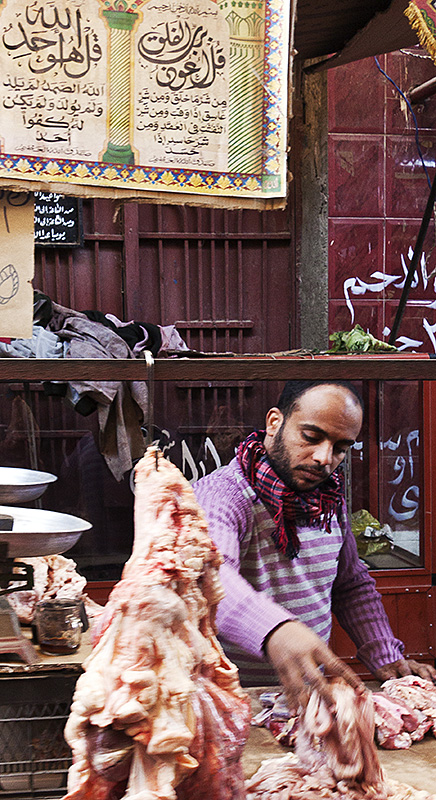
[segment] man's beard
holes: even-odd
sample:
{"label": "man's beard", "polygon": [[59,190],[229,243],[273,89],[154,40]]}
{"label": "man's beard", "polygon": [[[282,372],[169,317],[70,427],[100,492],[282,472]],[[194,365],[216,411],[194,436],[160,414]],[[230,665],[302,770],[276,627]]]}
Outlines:
{"label": "man's beard", "polygon": [[[289,461],[283,439],[283,431],[284,421],[277,433],[268,453],[268,459],[274,471],[287,487],[295,491],[311,491],[328,478],[330,473],[321,466],[318,470],[312,466],[304,466],[304,470],[312,472],[317,483],[303,490],[294,478],[298,475],[299,467],[292,468],[289,465]],[[299,468],[303,469],[303,464]]]}

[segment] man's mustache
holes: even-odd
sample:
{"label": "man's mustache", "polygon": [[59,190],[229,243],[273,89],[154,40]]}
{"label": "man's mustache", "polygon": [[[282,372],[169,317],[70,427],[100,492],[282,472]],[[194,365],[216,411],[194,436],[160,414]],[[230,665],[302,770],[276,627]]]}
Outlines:
{"label": "man's mustache", "polygon": [[322,468],[307,467],[303,465],[300,465],[294,468],[296,471],[300,470],[314,475],[314,477],[319,478],[325,478],[329,477],[329,472],[325,468],[321,467]]}

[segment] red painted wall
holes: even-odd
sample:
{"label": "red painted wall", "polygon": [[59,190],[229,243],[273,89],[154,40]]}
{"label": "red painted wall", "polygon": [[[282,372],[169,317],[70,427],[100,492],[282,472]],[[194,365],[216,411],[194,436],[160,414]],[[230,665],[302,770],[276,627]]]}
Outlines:
{"label": "red painted wall", "polygon": [[[379,71],[373,57],[329,71],[328,80],[329,163],[329,331],[349,329],[357,322],[376,336],[388,340],[405,277],[427,200],[429,188],[417,147],[412,115],[391,82]],[[396,344],[402,351],[436,352],[436,297],[435,278],[436,260],[434,224],[430,224],[422,259],[411,290]],[[436,67],[426,53],[417,47],[379,57],[380,65],[406,95],[409,90],[436,75]],[[417,121],[420,146],[431,181],[434,173],[436,152],[436,95],[414,109]]]}
{"label": "red painted wall", "polygon": [[[388,341],[429,192],[429,185],[418,150],[412,113],[392,82],[380,72],[373,57],[328,72],[329,220],[329,331],[349,330],[357,323],[380,339]],[[431,576],[432,520],[432,470],[425,469],[423,454],[425,447],[427,468],[435,457],[429,430],[429,413],[416,383],[373,387],[366,399],[366,424],[360,450],[353,450],[353,512],[365,507],[383,523],[387,522],[407,538],[411,531],[420,531],[420,567],[373,571],[394,631],[405,643],[407,655],[430,661],[434,653],[434,589]],[[431,222],[396,342],[398,348],[407,352],[436,353],[436,276],[435,221]],[[405,94],[436,75],[436,65],[419,47],[378,57],[380,66]],[[436,95],[413,109],[417,120],[418,142],[431,182],[436,168]],[[355,664],[351,641],[335,626],[331,643],[338,654]],[[427,409],[423,422],[422,407]]]}

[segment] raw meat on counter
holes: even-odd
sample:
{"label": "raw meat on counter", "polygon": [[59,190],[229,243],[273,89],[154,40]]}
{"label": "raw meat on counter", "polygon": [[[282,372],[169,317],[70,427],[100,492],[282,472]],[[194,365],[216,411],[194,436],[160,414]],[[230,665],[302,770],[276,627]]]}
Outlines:
{"label": "raw meat on counter", "polygon": [[281,745],[288,747],[292,747],[295,743],[298,729],[299,717],[291,714],[287,705],[285,694],[280,692],[276,692],[266,691],[260,695],[259,700],[263,707],[261,711],[252,718],[252,725],[267,728]]}
{"label": "raw meat on counter", "polygon": [[103,609],[91,601],[84,594],[84,589],[87,583],[86,578],[77,573],[75,560],[59,555],[51,555],[38,557],[21,558],[16,560],[32,565],[34,574],[34,589],[15,592],[8,595],[8,601],[16,613],[20,622],[24,624],[31,624],[34,617],[36,604],[41,600],[58,599],[84,599],[85,607],[89,603],[90,616],[94,616],[97,610]]}
{"label": "raw meat on counter", "polygon": [[245,800],[245,789],[240,757],[248,735],[251,712],[248,696],[240,688],[237,669],[226,657],[215,636],[214,619],[217,605],[224,595],[218,574],[221,558],[208,535],[206,522],[192,489],[179,470],[151,447],[135,468],[134,544],[132,553],[96,627],[94,649],[84,664],[85,671],[78,680],[64,736],[73,750],[73,764],[69,771],[67,800],[205,800]]}
{"label": "raw meat on counter", "polygon": [[[370,694],[374,705],[375,725],[375,737],[378,744],[385,749],[407,749],[416,741],[421,740],[428,731],[432,730],[436,737],[436,687],[432,682],[416,676],[406,676],[401,678],[391,679],[382,684],[381,691]],[[294,746],[299,724],[298,717],[292,716],[287,708],[285,696],[277,692],[266,692],[258,697],[264,708],[252,719],[252,724],[268,728],[276,739],[284,746]]]}
{"label": "raw meat on counter", "polygon": [[436,737],[436,686],[430,681],[417,676],[410,675],[399,678],[391,679],[382,684],[381,691],[373,695],[376,719],[376,737],[379,744],[386,749],[408,749],[414,741],[420,741],[430,729]]}
{"label": "raw meat on counter", "polygon": [[314,772],[308,773],[300,764],[297,756],[293,753],[289,753],[283,757],[269,759],[264,761],[259,769],[247,783],[247,800],[321,800],[378,800],[412,800],[435,800],[436,796],[391,779],[385,780],[383,795],[369,787],[362,787],[337,783],[327,770],[318,769]]}
{"label": "raw meat on counter", "polygon": [[399,702],[403,702],[411,709],[422,712],[428,719],[434,735],[436,736],[436,687],[433,682],[422,678],[418,676],[409,675],[401,678],[391,679],[382,684],[381,689],[385,694]]}
{"label": "raw meat on counter", "polygon": [[296,740],[296,752],[265,761],[247,783],[247,800],[317,800],[321,797],[325,800],[435,800],[435,797],[406,785],[386,779],[380,765],[374,741],[374,713],[370,694],[358,695],[342,679],[334,679],[332,683],[335,705],[334,710],[329,710],[317,692],[312,693],[306,709],[301,715]]}
{"label": "raw meat on counter", "polygon": [[408,749],[414,741],[419,741],[432,726],[432,720],[422,711],[416,708],[412,708],[403,701],[390,696],[383,692],[376,692],[372,694],[374,706],[376,731],[376,742],[385,749]]}

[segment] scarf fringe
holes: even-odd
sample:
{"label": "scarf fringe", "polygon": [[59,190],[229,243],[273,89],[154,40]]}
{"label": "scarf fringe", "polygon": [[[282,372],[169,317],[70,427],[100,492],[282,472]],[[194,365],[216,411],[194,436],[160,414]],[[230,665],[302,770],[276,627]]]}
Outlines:
{"label": "scarf fringe", "polygon": [[404,11],[405,16],[407,17],[411,25],[412,29],[416,31],[418,39],[422,47],[426,49],[434,62],[436,63],[436,26],[434,20],[426,14],[424,10],[419,8],[413,0]]}
{"label": "scarf fringe", "polygon": [[295,530],[289,530],[289,526],[287,525],[283,515],[283,510],[279,510],[274,516],[274,520],[276,524],[276,528],[271,535],[277,549],[284,554],[288,556],[291,560],[299,555],[300,547],[300,542]]}

